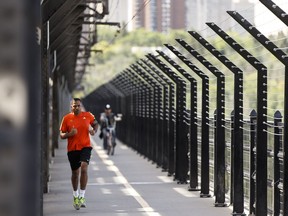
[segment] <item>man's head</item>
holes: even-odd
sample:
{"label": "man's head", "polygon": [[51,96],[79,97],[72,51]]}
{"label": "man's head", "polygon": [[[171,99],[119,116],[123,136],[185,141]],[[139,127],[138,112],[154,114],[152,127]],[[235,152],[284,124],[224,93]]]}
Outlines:
{"label": "man's head", "polygon": [[106,104],[105,108],[105,112],[106,114],[110,114],[111,112],[111,108],[110,104]]}
{"label": "man's head", "polygon": [[71,102],[71,109],[74,114],[77,115],[81,112],[81,99],[79,98],[73,98],[73,100]]}

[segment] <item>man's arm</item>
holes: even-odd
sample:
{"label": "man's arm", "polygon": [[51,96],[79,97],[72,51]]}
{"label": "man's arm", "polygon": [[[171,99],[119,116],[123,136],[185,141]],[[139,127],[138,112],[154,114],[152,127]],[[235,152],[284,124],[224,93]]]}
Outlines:
{"label": "man's arm", "polygon": [[73,127],[71,131],[69,132],[68,133],[68,128],[66,122],[67,122],[67,118],[63,117],[60,127],[60,138],[63,139],[67,139],[69,137],[74,136],[78,132],[76,128]]}
{"label": "man's arm", "polygon": [[94,119],[94,121],[91,125],[91,127],[94,129],[90,130],[89,131],[90,135],[92,135],[92,136],[96,133],[98,129],[98,125],[99,125],[96,119]]}
{"label": "man's arm", "polygon": [[121,121],[122,119],[122,114],[116,114],[114,117],[115,121]]}
{"label": "man's arm", "polygon": [[72,128],[70,132],[64,132],[60,131],[60,138],[63,139],[67,139],[67,138],[75,135],[76,133],[77,135],[77,129],[76,128]]}

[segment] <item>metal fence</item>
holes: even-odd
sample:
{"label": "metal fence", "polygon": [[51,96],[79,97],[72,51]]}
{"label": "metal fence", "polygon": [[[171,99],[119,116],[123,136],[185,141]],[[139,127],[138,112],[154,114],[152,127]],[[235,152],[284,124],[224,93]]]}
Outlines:
{"label": "metal fence", "polygon": [[[266,215],[288,215],[288,174],[285,170],[288,166],[288,157],[283,153],[288,152],[288,139],[283,134],[287,126],[288,111],[287,94],[288,96],[287,73],[288,59],[286,53],[265,36],[236,11],[228,11],[228,14],[279,61],[285,65],[284,114],[276,110],[273,121],[268,121],[267,106],[268,95],[267,88],[267,67],[217,25],[211,22],[207,24],[218,36],[256,70],[257,78],[256,83],[257,93],[255,110],[250,110],[250,120],[243,117],[243,81],[245,73],[211,44],[195,31],[187,32],[225,66],[231,73],[233,77],[232,81],[213,64],[190,44],[182,39],[176,39],[178,46],[165,44],[165,51],[157,49],[155,54],[150,53],[121,72],[108,83],[104,84],[84,98],[83,102],[86,108],[95,113],[99,113],[107,102],[113,105],[113,110],[123,114],[123,119],[117,126],[117,134],[118,138],[160,167],[179,184],[188,184],[188,190],[192,191],[199,190],[201,198],[215,196],[215,207],[233,206],[232,215],[239,215],[254,214],[259,216]],[[227,119],[226,109],[225,87],[226,82],[233,82],[233,108],[231,114]],[[284,23],[288,25],[287,14],[270,0],[260,1]],[[215,105],[216,110],[210,110],[209,102]],[[205,70],[199,69],[198,64],[202,65]],[[215,95],[213,102],[210,96]],[[94,101],[97,101],[96,107]]]}

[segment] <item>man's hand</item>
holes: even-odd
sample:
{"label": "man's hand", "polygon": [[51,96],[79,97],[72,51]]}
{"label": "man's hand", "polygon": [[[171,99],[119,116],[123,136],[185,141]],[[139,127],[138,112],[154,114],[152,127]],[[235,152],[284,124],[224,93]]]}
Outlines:
{"label": "man's hand", "polygon": [[77,129],[76,128],[72,128],[70,132],[69,133],[69,137],[72,136],[73,136],[78,133]]}
{"label": "man's hand", "polygon": [[65,132],[61,132],[60,135],[61,139],[65,139],[69,137],[74,136],[76,133],[77,135],[77,131],[78,132],[76,128],[72,128],[70,132],[66,132],[65,134]]}
{"label": "man's hand", "polygon": [[94,133],[96,133],[94,129],[90,129],[92,130],[89,130],[90,135],[92,135],[92,136],[96,134]]}

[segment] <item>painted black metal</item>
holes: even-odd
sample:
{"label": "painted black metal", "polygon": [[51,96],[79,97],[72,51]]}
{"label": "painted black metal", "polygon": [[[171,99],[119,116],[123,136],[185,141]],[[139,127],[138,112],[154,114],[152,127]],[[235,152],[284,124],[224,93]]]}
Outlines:
{"label": "painted black metal", "polygon": [[209,174],[209,77],[204,73],[189,60],[180,53],[176,48],[171,46],[167,46],[168,50],[169,49],[182,61],[199,77],[200,77],[202,81],[202,85],[201,112],[201,181],[200,185],[201,189],[200,193],[200,197],[212,197],[209,193],[209,183],[210,179]]}
{"label": "painted black metal", "polygon": [[176,107],[175,103],[176,99],[176,90],[174,82],[170,81],[170,80],[165,74],[158,70],[151,64],[149,60],[143,60],[142,58],[142,62],[145,64],[158,76],[166,83],[168,84],[169,88],[169,96],[167,101],[166,101],[168,109],[167,112],[167,116],[166,116],[168,123],[168,129],[169,133],[168,138],[168,147],[167,151],[168,163],[168,176],[172,176],[175,172],[175,152],[176,140],[175,135],[176,121],[176,117],[175,113]]}
{"label": "painted black metal", "polygon": [[281,215],[280,212],[281,207],[280,204],[281,197],[280,196],[280,189],[278,186],[280,182],[280,157],[279,158],[280,148],[281,150],[283,149],[279,147],[281,146],[281,136],[283,132],[282,131],[282,117],[283,117],[280,111],[276,111],[274,115],[274,149],[273,153],[274,159],[274,205],[273,203],[274,208],[273,215],[277,216]]}
{"label": "painted black metal", "polygon": [[256,134],[257,116],[257,112],[253,109],[250,113],[250,188],[249,211],[249,215],[255,215],[255,211],[256,193],[256,189],[255,191],[256,185]]}
{"label": "painted black metal", "polygon": [[231,184],[233,188],[233,193],[231,199],[233,202],[233,215],[244,215],[244,202],[243,179],[243,129],[242,131],[243,123],[243,71],[232,62],[224,55],[219,51],[211,44],[195,31],[189,31],[190,34],[221,62],[234,74],[234,101],[233,124],[233,144],[232,149],[233,149],[231,158],[233,162],[232,171],[233,184]]}
{"label": "painted black metal", "polygon": [[168,169],[168,156],[169,138],[169,119],[167,118],[169,113],[169,87],[167,83],[165,82],[150,69],[141,61],[138,61],[137,64],[141,66],[147,74],[148,74],[156,81],[162,86],[163,90],[163,105],[162,103],[163,109],[163,114],[162,118],[163,124],[162,128],[163,130],[162,151],[161,158],[160,157],[161,163],[162,171],[167,171]]}
{"label": "painted black metal", "polygon": [[151,150],[149,155],[146,154],[145,145],[146,143],[143,142],[143,139],[138,139],[140,138],[143,131],[141,129],[141,119],[140,115],[142,97],[141,92],[149,86],[153,90],[154,94],[152,94],[153,96],[153,100],[156,102],[152,105],[154,105],[154,109],[157,110],[158,108],[157,94],[159,93],[157,88],[158,88],[153,81],[151,83],[151,80],[146,77],[141,76],[141,72],[138,67],[131,65],[131,70],[130,71],[131,75],[131,79],[136,79],[136,81],[143,81],[141,82],[146,84],[144,85],[139,84],[135,83],[138,89],[138,97],[136,97],[136,102],[135,111],[133,114],[135,120],[133,125],[134,125],[132,130],[134,130],[133,136],[135,141],[134,143],[131,143],[131,145],[134,145],[135,149],[139,151],[141,154],[145,155],[153,161],[155,162],[157,153],[155,149],[156,149],[157,141],[155,138],[156,132],[153,132],[157,127],[157,120],[156,118],[152,119],[154,120],[153,131],[152,129],[153,134],[151,134],[151,137],[154,138],[151,143],[150,147],[150,151]]}
{"label": "painted black metal", "polygon": [[[197,135],[198,131],[197,126],[197,80],[194,78],[189,74],[180,66],[167,55],[163,52],[159,50],[157,50],[158,53],[183,76],[190,82],[191,88],[190,92],[191,92],[190,96],[191,106],[189,116],[190,132],[189,130],[190,138],[190,151],[189,149],[190,157],[190,173],[189,177],[190,181],[189,186],[189,190],[193,191],[198,190],[199,190],[198,185],[198,150]],[[166,48],[167,47],[171,45],[165,44]]]}
{"label": "painted black metal", "polygon": [[[161,159],[163,154],[162,149],[163,151],[163,129],[164,131],[163,125],[163,121],[160,116],[163,116],[163,108],[162,110],[163,104],[163,95],[162,86],[161,86],[151,77],[141,69],[138,65],[134,64],[130,66],[144,79],[149,83],[152,85],[155,90],[155,99],[154,97],[155,103],[155,111],[156,109],[155,116],[155,124],[155,131],[154,136],[155,142],[153,147],[155,155],[152,155],[156,157],[152,159],[157,163],[157,166],[162,166],[162,161]],[[140,130],[138,134],[140,135],[142,130]]]}
{"label": "painted black metal", "polygon": [[267,103],[267,68],[259,61],[245,49],[227,34],[214,23],[207,23],[208,26],[213,30],[226,42],[257,70],[257,133],[257,138],[256,145],[257,153],[256,157],[257,161],[256,172],[257,173],[256,177],[261,180],[256,182],[256,214],[263,215],[267,215],[267,131],[266,133],[267,127],[266,123],[267,121],[267,109],[266,111]]}
{"label": "painted black metal", "polygon": [[258,0],[263,4],[273,13],[284,23],[287,25],[288,25],[288,17],[287,13],[274,3],[273,1],[269,0]]}
{"label": "painted black metal", "polygon": [[49,118],[49,66],[48,59],[49,55],[49,51],[47,49],[48,38],[47,37],[47,23],[43,23],[42,25],[41,40],[41,121],[46,123],[41,124],[41,136],[42,166],[43,172],[41,178],[42,176],[43,186],[43,192],[46,193],[48,192],[49,172],[49,134],[48,136],[49,128],[49,124],[48,126]]}
{"label": "painted black metal", "polygon": [[[238,13],[234,11],[228,11],[228,14],[232,17],[244,28],[257,40],[268,50],[281,62],[285,65],[285,75],[286,73],[285,79],[287,79],[288,61],[288,55],[280,49],[270,40],[266,37],[259,31],[258,32],[257,28],[250,23]],[[286,171],[285,171],[288,166],[288,156],[284,157],[284,212],[284,216],[288,216],[288,187],[286,187],[286,185],[288,181],[288,172]],[[287,95],[288,97],[288,90],[285,84],[285,90],[284,115],[284,119],[288,118],[288,110],[286,110],[286,108],[288,109],[288,103],[286,97]],[[259,208],[260,214],[266,214],[262,207],[262,210],[261,207],[266,203],[262,203],[256,202],[256,215]],[[285,146],[287,146],[288,144],[288,140],[287,136],[284,136],[284,147],[285,145],[284,154],[285,156],[285,152],[288,152],[288,147]],[[263,192],[265,185],[264,187],[264,183],[262,183],[260,188],[256,187],[257,192],[260,197],[261,189]],[[264,164],[264,159],[265,158],[261,159],[257,157],[257,163],[259,159],[259,162],[257,165],[262,166],[260,165]],[[284,123],[284,131],[288,127],[288,123]],[[259,117],[260,117],[260,113],[258,112]],[[256,200],[259,197],[257,196]],[[263,137],[259,138],[263,139]],[[264,199],[263,196],[262,199]],[[257,207],[258,204],[258,209]]]}
{"label": "painted black metal", "polygon": [[193,56],[211,72],[217,79],[217,97],[216,101],[217,115],[217,124],[216,139],[214,145],[215,145],[216,153],[214,159],[214,168],[216,172],[216,176],[214,176],[215,186],[215,196],[216,194],[215,202],[215,206],[219,207],[226,206],[225,199],[225,127],[224,129],[225,123],[225,78],[223,73],[221,72],[213,65],[201,55],[190,45],[182,39],[175,39],[182,46]]}
{"label": "painted black metal", "polygon": [[188,128],[184,121],[185,112],[186,106],[186,82],[175,73],[165,64],[159,59],[151,54],[147,54],[147,58],[157,66],[168,76],[177,84],[176,87],[177,94],[176,101],[177,101],[176,108],[176,147],[175,170],[175,179],[178,183],[183,184],[187,183],[188,167],[188,138],[187,136],[188,132]]}

